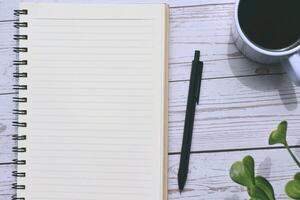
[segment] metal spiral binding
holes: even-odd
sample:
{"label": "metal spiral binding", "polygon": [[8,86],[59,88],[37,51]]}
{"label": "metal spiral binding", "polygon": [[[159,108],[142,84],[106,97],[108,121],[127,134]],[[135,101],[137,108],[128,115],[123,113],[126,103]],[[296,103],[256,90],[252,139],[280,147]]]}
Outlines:
{"label": "metal spiral binding", "polygon": [[27,40],[28,38],[28,36],[26,35],[14,35],[14,40]]}
{"label": "metal spiral binding", "polygon": [[13,65],[18,66],[23,65],[27,65],[27,60],[22,60],[18,61],[20,60],[15,60],[14,62],[13,60]]}
{"label": "metal spiral binding", "polygon": [[27,73],[15,73],[12,75],[16,78],[26,78],[27,77]]}
{"label": "metal spiral binding", "polygon": [[14,47],[14,52],[17,53],[23,53],[28,52],[28,49],[25,47]]}
{"label": "metal spiral binding", "polygon": [[28,23],[26,22],[15,22],[14,25],[14,27],[18,29],[24,27],[28,27]]}
{"label": "metal spiral binding", "polygon": [[27,102],[27,98],[25,97],[20,98],[18,97],[13,97],[13,102],[20,103],[26,103]]}
{"label": "metal spiral binding", "polygon": [[[19,79],[23,78],[27,78],[28,74],[25,72],[19,72],[18,68],[22,66],[26,66],[29,62],[26,60],[15,60],[14,62],[13,60],[13,65],[17,67],[16,71],[13,75],[13,77]],[[13,52],[17,53],[17,54],[29,52],[27,47],[22,47],[18,46],[13,48]],[[12,126],[19,128],[26,128],[28,123],[24,122],[20,122],[17,120],[12,122]],[[18,21],[14,23],[14,27],[18,29],[28,27],[28,23],[26,22],[22,22]],[[12,140],[17,141],[26,140],[26,135],[23,135],[15,134],[12,136]],[[13,102],[18,103],[26,103],[27,101],[27,97],[13,97]],[[11,175],[18,178],[22,178],[26,177],[26,172],[23,172],[13,171]],[[27,35],[25,35],[17,34],[13,36],[15,41],[25,40],[29,39]],[[25,153],[26,151],[26,147],[19,147],[17,146],[12,148],[12,151],[16,153]],[[14,85],[13,84],[13,89],[17,91],[22,90],[27,90],[27,85],[23,85],[18,84]],[[19,190],[25,190],[26,186],[25,185],[21,185],[17,183],[13,183],[12,185],[12,189]],[[27,10],[23,9],[24,10],[14,10],[14,15],[16,16],[25,15],[29,14]],[[14,114],[18,116],[19,115],[27,115],[27,110],[15,109],[14,108],[13,113]],[[26,160],[22,160],[14,159],[12,164],[19,165],[26,165]],[[13,200],[25,200],[25,197],[19,197],[16,195],[14,195],[10,198]]]}

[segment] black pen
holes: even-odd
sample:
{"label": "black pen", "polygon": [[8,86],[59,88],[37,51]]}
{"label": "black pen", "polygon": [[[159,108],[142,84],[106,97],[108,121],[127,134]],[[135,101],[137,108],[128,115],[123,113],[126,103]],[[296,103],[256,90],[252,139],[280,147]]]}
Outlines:
{"label": "black pen", "polygon": [[194,59],[192,63],[192,67],[191,71],[189,89],[187,103],[185,121],[182,146],[181,152],[180,163],[178,174],[178,184],[180,193],[181,193],[183,189],[187,179],[189,164],[190,155],[192,139],[195,113],[196,103],[199,104],[199,100],[201,84],[201,81],[203,69],[203,62],[200,61],[200,51],[195,51]]}

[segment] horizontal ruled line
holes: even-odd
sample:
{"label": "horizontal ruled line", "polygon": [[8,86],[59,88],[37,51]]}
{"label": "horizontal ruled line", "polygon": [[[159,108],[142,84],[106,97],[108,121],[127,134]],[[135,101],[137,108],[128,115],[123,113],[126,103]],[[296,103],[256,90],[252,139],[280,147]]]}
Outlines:
{"label": "horizontal ruled line", "polygon": [[[152,181],[151,179],[128,179],[112,178],[90,178],[77,176],[75,177],[66,177],[70,180],[79,180],[77,179],[84,180],[98,180],[113,181],[130,182],[136,182],[141,181],[146,182],[148,183]],[[44,176],[40,177],[36,176],[30,176],[34,179],[54,179],[61,180],[66,179],[63,177],[46,176]]]}
{"label": "horizontal ruled line", "polygon": [[80,114],[81,115],[75,114],[71,114],[73,115],[67,114],[60,114],[59,116],[56,114],[34,114],[35,116],[40,117],[46,117],[63,118],[86,118],[84,119],[91,118],[105,118],[109,119],[110,118],[121,119],[128,118],[132,119],[140,117],[140,118],[145,117],[150,117],[150,113],[144,113],[144,111],[141,115],[141,113],[137,114],[133,114],[129,115],[126,113],[122,115],[119,112],[117,117],[114,113],[114,115],[105,114],[101,115],[101,114],[96,115],[92,115]]}
{"label": "horizontal ruled line", "polygon": [[[53,169],[49,172],[59,172],[66,173],[70,172],[77,173],[81,173],[98,172],[98,168],[91,169],[87,170],[80,170],[72,168],[65,170],[65,168],[61,168],[63,169],[59,169],[57,170]],[[126,171],[125,173],[125,171],[118,173],[118,171],[116,171],[116,174],[124,173],[124,175],[135,174],[135,172],[128,172]],[[45,173],[45,171],[41,170],[34,170],[37,172]],[[108,175],[112,172],[107,172],[109,173],[105,175]]]}
{"label": "horizontal ruled line", "polygon": [[76,39],[68,39],[54,38],[56,39],[50,38],[36,38],[33,40],[38,41],[95,41],[93,42],[98,41],[105,41],[110,42],[108,41],[128,42],[136,42],[145,41],[152,42],[151,41],[151,40],[149,41],[147,38],[147,40],[131,39],[126,39],[126,41],[124,41],[124,39],[97,39],[99,38],[95,39],[84,39],[80,38]]}
{"label": "horizontal ruled line", "polygon": [[[120,111],[118,110],[127,111],[141,111],[139,112],[147,111],[151,111],[150,109],[140,108],[119,108],[115,109],[111,108],[102,108],[96,109],[98,108],[82,107],[76,107],[76,112],[77,111]],[[73,107],[51,107],[51,110],[74,110],[75,108]],[[39,108],[35,107],[34,110],[45,111],[49,110],[46,108]]]}
{"label": "horizontal ruled line", "polygon": [[[120,166],[112,166],[111,164],[99,163],[101,164],[91,163],[84,163],[76,161],[73,161],[77,163],[69,162],[64,162],[56,161],[54,162],[49,160],[48,162],[32,162],[34,161],[29,162],[31,166],[32,165],[44,165],[51,164],[52,167],[59,165],[64,166],[64,167],[72,165],[81,166],[105,167],[108,167],[113,171],[114,168],[118,168]],[[151,167],[151,165],[142,164],[132,163],[134,164],[129,164],[125,162],[122,165],[122,166],[127,168],[144,169],[143,171],[147,171],[148,170],[147,167]],[[101,168],[99,169],[99,173],[101,172],[110,171],[108,170],[100,170]]]}
{"label": "horizontal ruled line", "polygon": [[[92,150],[80,149],[80,152],[95,152],[93,153],[99,152],[116,153],[121,152],[119,153],[123,152],[137,154],[141,154],[150,153],[150,151],[142,151],[130,150],[132,151],[126,150],[127,151],[121,150],[108,150],[110,151],[102,150]],[[59,149],[59,148],[52,149],[40,148],[33,148],[39,151],[48,152],[59,152],[63,151],[68,152],[74,152],[78,151],[78,149],[72,148]]]}
{"label": "horizontal ruled line", "polygon": [[[83,96],[88,97],[124,97],[129,95],[127,94],[86,94]],[[149,97],[153,95],[150,94],[130,94],[131,97]],[[68,94],[69,97],[80,97],[78,96],[82,97],[82,95],[80,94]],[[62,96],[62,97],[66,95],[64,94],[57,94],[54,93],[50,95],[53,96]],[[37,95],[46,95],[49,93],[46,93],[36,92]],[[16,93],[11,93],[14,94],[18,94]]]}
{"label": "horizontal ruled line", "polygon": [[[116,88],[110,87],[112,88],[104,87],[68,87],[54,87],[46,86],[47,90],[62,90],[60,91],[67,90],[71,90],[69,89],[77,90],[78,93],[81,90],[112,90],[116,91],[117,90],[121,90],[121,91],[126,89],[127,90],[133,90],[138,92],[139,91],[151,91],[154,89],[151,87],[146,88],[144,87],[139,87],[133,88],[135,87],[128,88],[124,88],[114,87]],[[45,89],[45,87],[35,86],[31,88],[29,87],[31,90],[34,89]]]}
{"label": "horizontal ruled line", "polygon": [[[37,47],[42,48],[50,48],[48,47],[55,48],[85,48],[92,49],[96,48],[99,49],[103,48],[108,49],[140,49],[138,50],[145,49],[149,49],[149,47],[142,45],[144,46],[91,46],[93,45],[87,46],[69,45],[35,45],[31,47],[33,48]],[[136,41],[145,41],[143,40],[133,40]],[[117,40],[111,40],[114,41],[119,41]],[[108,40],[103,40],[106,41]],[[125,40],[120,40],[123,41]],[[146,41],[148,41],[147,39]]]}
{"label": "horizontal ruled line", "polygon": [[[118,191],[117,194],[113,194],[110,192],[101,191],[101,196],[106,195],[104,194],[111,196],[120,196],[120,198],[124,198],[124,195],[137,196],[141,196],[141,198],[145,197],[145,195],[147,196],[152,194],[150,190],[148,193],[142,192],[143,193],[138,193],[138,191],[132,192],[124,192]],[[45,191],[37,190],[36,189],[35,193],[45,193],[47,194],[52,193],[57,194],[55,193],[68,194],[74,194],[74,192],[73,190],[71,191],[66,192],[66,191],[53,190],[49,189],[50,190],[43,190]],[[99,195],[99,191],[98,192],[90,191],[87,193],[91,194],[95,194]],[[82,192],[76,191],[76,194],[87,194],[86,192]],[[99,196],[98,197],[94,200],[99,200]],[[88,200],[85,198],[81,199],[84,200]],[[49,198],[52,200],[53,200],[53,198]],[[73,196],[72,199],[73,200],[74,200]],[[56,196],[55,199],[57,199]],[[65,200],[65,198],[62,199]],[[43,199],[45,199],[44,197]]]}
{"label": "horizontal ruled line", "polygon": [[31,19],[38,20],[50,20],[67,21],[78,21],[76,20],[81,21],[96,20],[103,21],[133,21],[131,20],[136,21],[134,20],[141,21],[151,21],[154,19],[148,18],[33,18]]}
{"label": "horizontal ruled line", "polygon": [[[39,58],[35,59],[35,61],[48,62],[82,62],[86,63],[95,62],[109,62],[110,64],[111,60],[106,60],[102,59],[94,60],[90,59],[88,60],[76,59],[78,60],[62,59],[37,59]],[[145,59],[139,60],[125,60],[117,59],[119,60],[114,60],[114,62],[118,62],[116,63],[123,62],[151,62],[151,60],[143,60]]]}
{"label": "horizontal ruled line", "polygon": [[[127,158],[129,157],[114,156],[113,154],[106,157],[101,156],[103,157],[89,156],[76,156],[72,157],[68,156],[50,156],[44,155],[43,158],[51,158],[58,159],[62,158],[67,160],[70,159],[87,159],[104,160],[108,159],[111,160],[116,160],[114,159],[123,160],[130,160],[145,161],[149,161],[150,159],[150,157],[145,157],[145,155],[140,156],[142,157],[137,157],[136,159],[136,155],[133,157]],[[38,156],[33,156],[33,158],[41,158]]]}
{"label": "horizontal ruled line", "polygon": [[43,36],[61,35],[71,35],[72,33],[72,37],[74,35],[83,35],[84,33],[84,37],[86,35],[120,35],[130,35],[147,36],[151,36],[152,34],[148,32],[150,31],[144,32],[146,31],[142,32],[134,31],[134,33],[130,32],[122,32],[124,31],[116,32],[99,32],[101,31],[95,32],[91,32],[93,31],[87,32],[80,32],[76,31],[70,32],[72,31],[65,32],[59,31],[55,32],[51,32],[35,31],[35,33],[39,34],[43,34]]}
{"label": "horizontal ruled line", "polygon": [[[106,142],[108,143],[87,142],[83,143],[84,142],[58,142],[52,143],[48,141],[45,142],[41,141],[38,143],[43,144],[44,147],[47,147],[49,145],[51,146],[55,144],[56,145],[65,145],[66,148],[69,145],[74,145],[74,144],[78,145],[83,146],[85,145],[90,147],[91,146],[112,146],[110,147],[119,146],[117,147],[124,146],[131,146],[134,144],[128,143],[117,143],[119,142],[114,143],[110,142],[111,143]],[[153,145],[149,144],[144,144],[141,142],[138,143],[133,145],[136,147],[139,146],[147,147],[151,147]],[[145,141],[147,141],[146,139]]]}
{"label": "horizontal ruled line", "polygon": [[[64,128],[63,131],[78,131],[82,132],[91,131],[97,132],[102,131],[116,131],[123,132],[121,131],[133,132],[131,133],[135,132],[137,133],[146,132],[150,130],[140,129],[125,129],[127,130],[123,129],[115,129],[115,126],[114,128],[108,129],[99,129],[101,128],[97,129],[76,129]],[[60,131],[63,129],[58,129],[47,127],[47,130],[52,131]],[[31,128],[32,131],[42,131],[46,129],[40,128]]]}
{"label": "horizontal ruled line", "polygon": [[127,25],[129,24],[121,25],[120,24],[114,25],[110,24],[110,25],[103,24],[99,24],[87,25],[85,21],[84,23],[77,25],[79,24],[57,24],[56,20],[54,23],[56,24],[47,23],[47,25],[36,23],[38,24],[34,24],[35,29],[36,28],[41,27],[73,27],[71,28],[77,27],[83,28],[82,27],[88,28],[89,27],[94,28],[98,27],[105,28],[121,28],[119,27],[128,28],[149,28],[149,26],[147,25]]}

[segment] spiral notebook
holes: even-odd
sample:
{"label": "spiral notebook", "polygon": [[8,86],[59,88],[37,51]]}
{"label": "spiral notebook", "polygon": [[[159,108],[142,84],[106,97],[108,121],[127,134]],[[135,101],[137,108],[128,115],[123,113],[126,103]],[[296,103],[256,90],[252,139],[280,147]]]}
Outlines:
{"label": "spiral notebook", "polygon": [[15,24],[20,33],[14,37],[18,40],[18,45],[15,49],[19,58],[14,63],[18,68],[17,74],[19,83],[15,87],[19,92],[19,96],[13,100],[18,103],[18,121],[13,123],[18,129],[18,135],[14,137],[18,142],[17,157],[18,171],[13,173],[17,178],[17,182],[14,186],[18,192],[12,199],[42,200],[167,200],[167,78],[167,60],[168,6],[163,4],[143,5],[59,4],[34,3],[22,3],[15,13],[20,18]]}

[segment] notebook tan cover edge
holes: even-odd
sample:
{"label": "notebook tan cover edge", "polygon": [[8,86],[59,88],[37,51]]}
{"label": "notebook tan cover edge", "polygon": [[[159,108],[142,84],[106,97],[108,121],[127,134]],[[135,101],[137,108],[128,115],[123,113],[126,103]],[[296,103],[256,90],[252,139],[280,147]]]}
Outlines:
{"label": "notebook tan cover edge", "polygon": [[165,39],[164,46],[165,50],[165,54],[164,79],[164,107],[164,164],[163,169],[164,167],[163,180],[163,200],[168,200],[168,99],[169,95],[168,82],[168,74],[169,76],[168,69],[169,48],[169,7],[166,3],[165,6]]}

